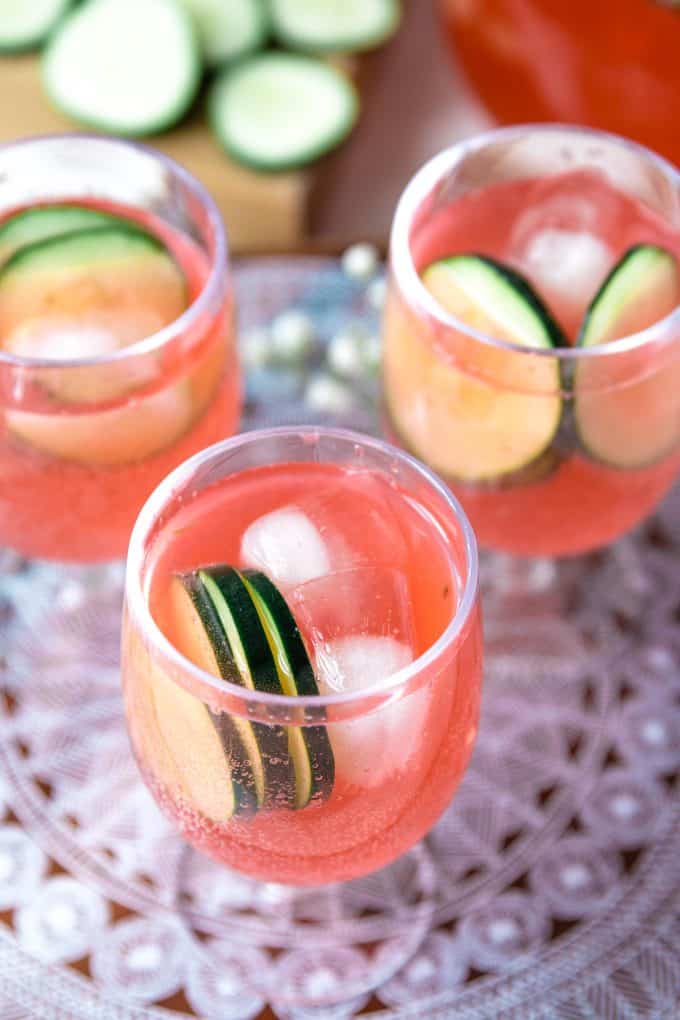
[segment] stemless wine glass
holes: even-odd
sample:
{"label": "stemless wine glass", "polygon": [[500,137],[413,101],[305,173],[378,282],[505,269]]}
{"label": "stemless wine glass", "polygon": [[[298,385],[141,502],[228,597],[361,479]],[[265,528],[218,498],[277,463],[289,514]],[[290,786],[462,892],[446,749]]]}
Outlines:
{"label": "stemless wine glass", "polygon": [[[445,150],[417,172],[399,201],[392,230],[389,289],[384,321],[384,383],[388,428],[402,445],[442,474],[471,518],[480,545],[511,553],[547,557],[582,553],[611,543],[647,516],[670,488],[680,469],[680,313],[677,260],[680,255],[680,176],[675,168],[643,147],[614,136],[585,129],[553,125],[515,127],[490,132]],[[434,261],[470,252],[466,311],[452,312],[445,283],[426,287],[421,273]],[[532,347],[521,341],[528,319],[536,325],[536,303],[514,285],[510,305],[506,301],[508,272],[520,271],[550,308],[538,312],[545,341]],[[604,281],[626,252],[647,245],[639,269],[605,295]],[[480,271],[479,253],[506,264],[501,273]],[[547,339],[556,319],[567,341],[552,347]],[[600,290],[599,320],[588,322],[588,306]],[[606,335],[607,342],[592,342],[593,332]]]}
{"label": "stemless wine glass", "polygon": [[[106,313],[124,325],[125,312],[144,299],[144,289],[164,284],[137,274],[140,261],[115,266],[123,278],[119,297],[122,308],[99,310],[89,333],[93,352],[73,358],[73,330],[81,299],[87,310],[98,303],[97,282],[65,273],[56,309],[40,308],[41,314],[52,315],[48,328],[61,332],[49,357],[41,355],[40,341],[26,355],[25,326],[21,294],[30,293],[31,275],[13,287],[10,302],[0,285],[0,544],[25,556],[87,564],[123,557],[137,510],[160,480],[189,455],[236,430],[240,409],[240,386],[233,327],[233,302],[224,229],[215,205],[202,186],[175,162],[150,149],[112,138],[72,135],[25,140],[0,147],[0,257],[5,265],[20,243],[28,245],[63,230],[82,239],[91,230],[90,260],[104,259],[100,228],[105,230],[109,214],[118,244],[125,227],[141,226],[166,246],[184,278],[186,298],[175,319],[158,328],[150,315],[150,333],[134,343],[101,353],[97,328]],[[63,206],[96,209],[103,225],[82,220],[82,211],[64,216]],[[17,212],[24,213],[19,232],[5,230],[3,221]],[[53,264],[33,259],[36,274],[60,271],[56,256]],[[110,245],[112,259],[125,259]]]}
{"label": "stemless wine glass", "polygon": [[[310,886],[360,876],[391,862],[425,834],[447,805],[468,762],[477,728],[481,673],[481,632],[477,596],[477,557],[473,533],[456,499],[425,466],[381,441],[341,430],[289,427],[247,434],[213,446],[176,469],[148,499],[133,530],[128,558],[123,636],[123,687],[129,735],[141,772],[162,809],[173,819],[187,841],[216,860],[262,880]],[[365,559],[360,570],[343,568],[299,585],[289,599],[317,676],[333,645],[327,634],[353,634],[354,668],[360,667],[359,687],[287,696],[217,677],[179,653],[170,628],[159,626],[167,563],[182,571],[237,553],[240,528],[295,492],[315,507],[318,532],[306,521],[307,544],[285,568],[296,574],[324,540],[330,544],[338,513],[347,528],[337,547],[347,557],[349,537],[365,543],[364,555],[379,558],[367,538],[353,531],[352,500],[365,490],[369,501],[389,487],[388,516],[399,533],[412,534],[418,556],[399,583],[376,591],[392,569]],[[285,777],[272,800],[246,800],[242,744],[264,775],[281,768],[294,741],[310,749],[315,794],[288,799]],[[396,602],[407,591],[405,606],[419,636],[414,659],[406,663],[394,654],[395,639],[384,637],[393,670],[378,683],[374,650],[397,618]],[[285,510],[258,546],[274,552],[293,516],[299,525],[300,510]],[[318,496],[329,475],[347,491],[347,504]],[[367,519],[377,535],[384,521],[376,514]],[[387,541],[381,552],[397,555]]]}

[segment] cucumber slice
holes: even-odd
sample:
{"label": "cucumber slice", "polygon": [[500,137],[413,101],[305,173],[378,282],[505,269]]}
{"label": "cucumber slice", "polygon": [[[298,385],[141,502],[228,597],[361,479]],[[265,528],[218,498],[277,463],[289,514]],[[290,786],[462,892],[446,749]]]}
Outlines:
{"label": "cucumber slice", "polygon": [[15,214],[0,224],[0,264],[4,263],[21,247],[64,234],[95,227],[122,224],[132,227],[130,223],[114,215],[92,208],[74,205],[53,205],[27,209]]}
{"label": "cucumber slice", "polygon": [[191,428],[199,413],[189,382],[186,381],[108,410],[75,414],[33,412],[14,410],[5,412],[6,427],[16,440],[26,444],[39,453],[61,460],[96,468],[112,468],[145,460],[172,446]]}
{"label": "cucumber slice", "polygon": [[188,800],[188,804],[215,823],[227,823],[237,814],[251,810],[250,788],[240,783],[235,776],[243,777],[243,768],[233,769],[234,753],[227,734],[217,726],[204,704],[169,677],[157,670],[149,675],[152,708],[151,733],[145,735],[142,751],[158,779],[172,793]]}
{"label": "cucumber slice", "polygon": [[[233,567],[216,566],[199,570],[197,575],[212,605],[214,612],[207,622],[206,634],[209,641],[219,641],[219,646],[216,655],[225,665],[221,668],[221,675],[250,689],[276,694],[283,694],[276,666],[264,628],[242,577]],[[264,779],[261,805],[268,807],[295,806],[296,786],[294,764],[290,756],[287,729],[281,726],[252,723],[252,728],[258,744]],[[221,631],[210,630],[216,617],[219,622]],[[228,673],[224,670],[228,662]]]}
{"label": "cucumber slice", "polygon": [[210,68],[253,52],[263,47],[268,36],[269,21],[263,0],[201,0],[181,0],[194,20],[203,52],[204,60]]}
{"label": "cucumber slice", "polygon": [[73,0],[0,0],[0,53],[18,52],[38,48],[70,6]]}
{"label": "cucumber slice", "polygon": [[[631,469],[650,465],[667,455],[680,441],[680,413],[678,409],[678,392],[680,385],[680,367],[663,363],[651,350],[647,355],[643,347],[636,355],[628,355],[616,362],[602,364],[583,362],[577,366],[574,381],[574,403],[576,427],[584,447],[591,456],[614,467]],[[596,347],[643,330],[664,318],[680,306],[680,270],[677,259],[662,247],[642,243],[629,249],[609,274],[588,309],[577,342],[581,347]],[[629,384],[626,377],[630,374],[634,357],[641,379]],[[623,378],[616,378],[619,369]]]}
{"label": "cucumber slice", "polygon": [[282,43],[296,49],[314,52],[350,52],[363,51],[379,46],[397,31],[401,15],[401,6],[398,0],[270,0],[272,20],[275,34]]}
{"label": "cucumber slice", "polygon": [[[176,646],[180,652],[206,672],[240,683],[240,679],[224,638],[223,628],[204,586],[195,574],[175,576],[172,582],[171,596],[175,626],[174,637]],[[265,797],[265,767],[253,726],[248,720],[223,713],[214,713],[198,699],[194,699],[203,708],[211,729],[217,731],[226,759],[223,769],[231,778],[233,790],[231,814],[263,805]],[[185,752],[186,747],[180,747],[178,756]],[[195,748],[198,755],[201,750],[200,742]]]}
{"label": "cucumber slice", "polygon": [[337,146],[352,129],[358,114],[358,97],[352,84],[342,73],[320,60],[293,54],[272,52],[249,58],[232,70],[226,70],[214,81],[209,98],[209,118],[218,141],[234,159],[257,170],[280,171],[301,167]]}
{"label": "cucumber slice", "polygon": [[[185,277],[165,248],[153,236],[122,223],[47,238],[19,249],[0,270],[0,346],[10,354],[53,360],[107,355],[141,340],[174,321],[188,307]],[[99,368],[45,372],[41,378],[52,395],[64,403],[98,403],[124,394],[130,385],[125,367],[113,367],[107,379]]]}
{"label": "cucumber slice", "polygon": [[[555,359],[536,359],[531,382],[542,393],[522,393],[525,365],[516,354],[480,344],[469,344],[465,351],[465,372],[435,353],[428,337],[422,335],[422,326],[391,299],[386,314],[384,365],[388,409],[396,431],[411,450],[445,476],[467,482],[495,481],[526,468],[546,452],[557,432],[562,414],[559,369]],[[426,268],[421,278],[428,291],[447,312],[483,333],[534,348],[550,349],[564,342],[561,331],[527,281],[508,268],[487,257],[472,254],[455,256],[437,261]],[[497,384],[484,381],[490,373]]]}
{"label": "cucumber slice", "polygon": [[177,122],[189,108],[197,92],[201,73],[200,47],[191,17],[177,0],[90,0],[76,8],[62,23],[50,40],[43,56],[43,78],[48,95],[59,109],[76,120],[99,129],[120,135],[141,136],[162,131]]}
{"label": "cucumber slice", "polygon": [[[6,425],[16,437],[52,457],[95,466],[109,467],[145,459],[178,441],[203,410],[202,395],[194,392],[188,380],[133,400],[134,391],[149,381],[124,363],[58,368],[60,359],[107,355],[142,339],[176,319],[187,306],[186,283],[178,266],[156,238],[121,223],[48,238],[22,248],[0,269],[0,346],[10,354],[55,361],[55,367],[34,372],[34,378],[56,405],[55,412],[7,411]],[[120,406],[93,411],[95,405],[131,397]],[[86,413],[71,413],[72,406],[85,405]]]}
{"label": "cucumber slice", "polygon": [[[318,695],[319,691],[311,662],[294,618],[284,598],[272,582],[259,571],[244,571],[242,576],[265,630],[276,664],[281,686],[285,694],[292,696]],[[332,790],[334,779],[334,759],[326,727],[295,727],[288,728],[290,754],[294,764],[296,776],[296,808],[302,808],[312,801],[327,799]]]}

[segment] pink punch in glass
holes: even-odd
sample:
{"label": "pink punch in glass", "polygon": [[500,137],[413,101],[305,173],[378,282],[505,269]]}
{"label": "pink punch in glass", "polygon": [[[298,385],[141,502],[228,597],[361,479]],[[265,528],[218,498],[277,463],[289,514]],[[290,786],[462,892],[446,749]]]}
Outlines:
{"label": "pink punch in glass", "polygon": [[182,168],[155,151],[115,139],[72,135],[26,140],[0,148],[0,263],[0,544],[29,556],[88,564],[123,556],[134,520],[144,500],[169,471],[196,451],[236,430],[241,399],[233,320],[233,301],[223,226],[214,203],[201,186]]}
{"label": "pink punch in glass", "polygon": [[[132,535],[128,561],[123,646],[123,684],[129,733],[140,768],[156,799],[191,844],[229,866],[265,880],[304,885],[354,878],[389,863],[424,835],[448,804],[469,759],[477,728],[481,674],[481,633],[477,594],[477,551],[469,524],[446,488],[423,465],[380,441],[337,430],[292,427],[245,435],[215,446],[184,464],[164,481],[143,508]],[[260,622],[269,641],[279,625],[265,614],[247,623],[254,588],[266,593],[275,583],[294,618],[298,663],[308,655],[314,672],[316,693],[302,694],[302,669],[296,669],[297,694],[271,693],[197,666],[206,634],[197,639],[195,618],[186,618],[180,579],[201,567],[200,576],[245,581],[238,612],[224,623],[233,651],[241,639],[247,656]],[[292,645],[271,642],[279,670]],[[182,650],[200,653],[191,660]]]}

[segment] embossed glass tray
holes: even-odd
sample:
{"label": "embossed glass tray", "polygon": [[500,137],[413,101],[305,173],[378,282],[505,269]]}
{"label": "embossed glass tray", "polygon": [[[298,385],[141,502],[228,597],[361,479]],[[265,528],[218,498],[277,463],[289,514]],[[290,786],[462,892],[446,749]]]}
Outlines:
{"label": "embossed glass tray", "polygon": [[[117,632],[122,576],[121,565],[78,570],[26,563],[0,552],[0,1015],[3,1020],[112,1020],[201,1016],[208,1020],[384,1018],[455,1018],[459,1020],[667,1020],[678,1016],[680,980],[680,812],[677,801],[680,746],[680,501],[677,494],[638,533],[602,554],[527,573],[521,599],[502,587],[509,565],[502,557],[483,556],[486,621],[486,669],[481,730],[473,761],[453,804],[425,841],[390,868],[347,885],[300,892],[243,878],[188,850],[160,814],[131,761],[119,693]],[[345,276],[333,259],[268,260],[242,263],[237,272],[238,299],[249,374],[245,426],[326,419],[375,430],[375,380],[338,378],[331,339],[341,332],[370,341],[377,328],[376,293]],[[291,305],[305,312],[315,340],[305,353],[261,357],[267,339],[258,329]]]}

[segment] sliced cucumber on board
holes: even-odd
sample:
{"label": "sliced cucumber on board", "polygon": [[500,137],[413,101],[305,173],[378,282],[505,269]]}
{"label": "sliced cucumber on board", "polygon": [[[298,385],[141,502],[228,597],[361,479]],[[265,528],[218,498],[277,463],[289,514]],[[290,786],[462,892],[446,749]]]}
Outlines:
{"label": "sliced cucumber on board", "polygon": [[94,227],[122,224],[128,228],[132,227],[131,223],[112,214],[90,207],[67,204],[60,205],[36,206],[20,211],[0,223],[0,266],[22,247],[60,235]]}
{"label": "sliced cucumber on board", "polygon": [[47,37],[59,20],[71,5],[73,0],[0,0],[0,53],[11,53],[38,48]]}
{"label": "sliced cucumber on board", "polygon": [[[276,587],[262,572],[244,571],[242,576],[266,632],[277,668],[282,689],[288,696],[306,696],[319,694],[313,668],[295,620],[284,598]],[[324,726],[296,727],[292,726],[288,729],[290,754],[294,764],[296,776],[296,807],[301,808],[313,800],[325,799],[331,792],[334,780],[334,761],[327,730]]]}
{"label": "sliced cucumber on board", "polygon": [[[634,352],[591,361],[585,360],[576,366],[574,381],[574,412],[577,430],[583,446],[596,459],[618,468],[638,468],[652,464],[672,451],[680,442],[680,358],[671,359],[643,347]],[[680,268],[676,259],[669,251],[651,244],[639,244],[629,249],[606,278],[587,311],[578,339],[580,347],[594,348],[639,332],[661,320],[680,307]]]}
{"label": "sliced cucumber on board", "polygon": [[[392,422],[405,445],[446,477],[468,482],[492,482],[522,471],[543,456],[557,434],[562,414],[559,367],[555,358],[534,359],[530,387],[541,392],[526,392],[525,362],[520,355],[474,341],[465,347],[465,371],[432,349],[430,338],[422,336],[422,326],[394,299],[387,305],[384,359],[387,401]],[[543,303],[525,279],[509,268],[485,256],[470,254],[448,257],[429,265],[422,274],[423,284],[442,309],[466,325],[496,339],[547,351],[565,343],[561,332]],[[485,380],[491,373],[494,383]]]}
{"label": "sliced cucumber on board", "polygon": [[201,75],[201,57],[198,36],[190,14],[178,0],[88,0],[64,19],[48,43],[43,58],[43,78],[48,95],[57,108],[76,120],[104,131],[120,135],[141,136],[162,131],[177,122],[185,113],[196,95]]}
{"label": "sliced cucumber on board", "polygon": [[359,104],[356,90],[345,75],[321,60],[291,53],[270,52],[247,59],[233,69],[227,69],[214,81],[209,98],[209,119],[218,141],[234,159],[253,168],[265,171],[282,171],[301,167],[337,146],[351,130],[358,115]]}
{"label": "sliced cucumber on board", "polygon": [[293,48],[314,52],[351,52],[371,49],[383,43],[397,30],[401,15],[401,6],[398,0],[270,0],[272,22],[275,35],[280,42]]}
{"label": "sliced cucumber on board", "polygon": [[210,68],[253,52],[263,47],[269,33],[269,16],[264,0],[181,0],[191,15],[196,26],[205,62]]}

